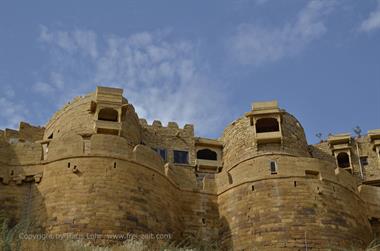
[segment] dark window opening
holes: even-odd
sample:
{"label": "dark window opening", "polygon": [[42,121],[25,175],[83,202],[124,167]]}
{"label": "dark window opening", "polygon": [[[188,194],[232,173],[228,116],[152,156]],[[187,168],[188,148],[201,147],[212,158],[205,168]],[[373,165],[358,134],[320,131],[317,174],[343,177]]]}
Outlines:
{"label": "dark window opening", "polygon": [[174,163],[181,164],[188,164],[189,162],[188,157],[188,153],[189,152],[185,151],[174,150]]}
{"label": "dark window opening", "polygon": [[233,184],[233,179],[231,174],[229,172],[228,175],[228,180],[229,184]]}
{"label": "dark window opening", "polygon": [[53,139],[53,134],[52,132],[48,138],[49,139]]}
{"label": "dark window opening", "polygon": [[202,224],[204,224],[205,226],[206,222],[205,218],[202,218]]}
{"label": "dark window opening", "polygon": [[253,192],[255,189],[254,185],[251,185],[253,186],[251,187]]}
{"label": "dark window opening", "polygon": [[163,148],[153,148],[152,146],[152,150],[158,153],[163,160],[166,161],[167,161],[167,150]]}
{"label": "dark window opening", "polygon": [[277,165],[276,161],[270,161],[270,168],[271,174],[277,174]]}
{"label": "dark window opening", "polygon": [[197,151],[197,159],[212,160],[217,160],[217,154],[216,152],[209,149],[204,149]]}
{"label": "dark window opening", "polygon": [[160,155],[163,160],[166,161],[167,159],[167,150],[165,149],[158,149]]}
{"label": "dark window opening", "polygon": [[350,162],[349,155],[347,153],[343,152],[342,152],[337,155],[337,159],[338,167],[342,168],[346,168],[350,167]]}
{"label": "dark window opening", "polygon": [[114,168],[116,168],[117,165],[115,161],[113,167]]}
{"label": "dark window opening", "polygon": [[70,161],[67,166],[69,169],[71,165],[70,163]]}
{"label": "dark window opening", "polygon": [[98,120],[107,121],[118,122],[118,111],[115,110],[111,108],[105,108],[100,110],[98,116]]}
{"label": "dark window opening", "polygon": [[152,148],[153,151],[157,152],[164,161],[167,161],[167,150],[163,148],[157,148],[159,149],[155,148]]}
{"label": "dark window opening", "polygon": [[14,171],[12,170],[11,169],[10,176],[13,176],[14,175]]}
{"label": "dark window opening", "polygon": [[277,120],[278,119],[270,118],[263,118],[256,121],[256,133],[272,132],[276,132],[279,131],[279,124]]}
{"label": "dark window opening", "polygon": [[296,187],[297,186],[297,182],[295,180],[294,182],[294,187]]}
{"label": "dark window opening", "polygon": [[318,178],[319,172],[314,170],[305,170],[305,176],[307,177],[314,178]]}
{"label": "dark window opening", "polygon": [[364,166],[368,165],[368,157],[366,156],[361,156],[360,158],[360,162],[362,166]]}

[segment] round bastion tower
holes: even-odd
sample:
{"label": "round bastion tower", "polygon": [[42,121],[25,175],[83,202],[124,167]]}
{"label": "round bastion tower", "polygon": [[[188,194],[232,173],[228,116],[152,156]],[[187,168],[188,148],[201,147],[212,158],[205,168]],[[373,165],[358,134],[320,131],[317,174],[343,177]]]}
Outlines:
{"label": "round bastion tower", "polygon": [[34,220],[41,229],[51,234],[73,233],[91,238],[95,233],[99,239],[108,234],[117,234],[162,233],[181,234],[183,229],[182,222],[179,217],[180,205],[177,201],[178,190],[165,176],[164,164],[161,158],[149,148],[141,144],[142,138],[142,129],[137,115],[132,105],[123,97],[121,89],[102,87],[98,87],[96,93],[92,93],[86,96],[77,98],[55,114],[47,125],[42,143],[43,149],[43,178],[38,185],[39,196],[35,196],[33,202]]}
{"label": "round bastion tower", "polygon": [[300,123],[290,114],[279,108],[276,101],[270,102],[253,103],[252,111],[235,121],[226,128],[222,139],[224,143],[223,156],[224,165],[221,173],[217,175],[218,201],[221,223],[220,238],[224,250],[252,250],[253,246],[257,250],[305,250],[305,246],[312,250],[345,250],[354,247],[360,250],[368,244],[371,239],[371,228],[367,218],[363,213],[366,209],[365,204],[359,197],[356,180],[347,171],[337,168],[333,163],[315,158],[309,153],[304,131]]}

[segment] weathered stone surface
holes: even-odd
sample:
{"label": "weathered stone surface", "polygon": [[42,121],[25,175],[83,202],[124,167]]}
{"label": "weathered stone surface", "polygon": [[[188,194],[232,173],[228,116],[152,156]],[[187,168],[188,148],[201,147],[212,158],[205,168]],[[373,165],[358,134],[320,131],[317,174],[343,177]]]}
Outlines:
{"label": "weathered stone surface", "polygon": [[[122,96],[122,89],[98,88],[96,93],[76,98],[55,114],[45,127],[35,127],[23,122],[18,131],[8,129],[0,130],[0,208],[16,219],[32,217],[36,229],[50,233],[112,234],[145,233],[171,233],[177,241],[187,236],[197,236],[211,243],[218,240],[222,250],[304,250],[306,245],[311,250],[335,250],[365,247],[380,231],[380,169],[379,136],[376,130],[358,138],[351,138],[343,149],[338,140],[308,146],[302,125],[290,114],[279,108],[276,102],[254,104],[249,112],[229,125],[220,139],[216,140],[195,137],[193,125],[185,125],[182,129],[176,122],[169,122],[166,126],[158,120],[150,124],[145,119],[139,119],[132,105]],[[349,167],[341,168],[334,152],[343,150],[349,153]],[[197,152],[206,149],[216,154],[212,155],[197,156]]]}

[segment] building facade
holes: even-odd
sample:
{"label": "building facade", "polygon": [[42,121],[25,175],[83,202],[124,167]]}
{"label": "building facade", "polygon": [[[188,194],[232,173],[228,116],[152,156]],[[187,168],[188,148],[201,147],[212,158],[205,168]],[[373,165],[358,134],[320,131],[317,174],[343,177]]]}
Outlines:
{"label": "building facade", "polygon": [[307,247],[318,250],[342,250],[350,248],[363,248],[380,234],[380,129],[372,130],[360,137],[353,137],[349,134],[332,135],[326,140],[314,145],[308,145],[302,126],[294,116],[279,108],[276,101],[254,103],[249,111],[226,127],[222,136],[218,139],[199,138],[194,135],[193,125],[185,125],[182,129],[173,121],[164,126],[159,120],[149,124],[143,119],[139,119],[132,105],[122,96],[123,90],[99,86],[94,93],[74,99],[54,115],[44,127],[35,127],[21,121],[19,131],[8,129],[0,130],[0,208],[17,221],[27,217],[32,220],[34,231],[56,234],[64,233],[115,234],[171,233],[174,240],[181,240],[189,236],[198,237],[210,243],[216,242],[222,250],[303,250]]}

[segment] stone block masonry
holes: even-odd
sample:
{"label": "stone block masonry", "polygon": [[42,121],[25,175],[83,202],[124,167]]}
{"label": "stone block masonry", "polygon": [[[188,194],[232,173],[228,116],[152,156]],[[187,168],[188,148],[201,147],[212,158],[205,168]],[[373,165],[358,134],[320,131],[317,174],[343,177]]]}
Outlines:
{"label": "stone block masonry", "polygon": [[295,117],[279,107],[276,101],[254,103],[249,111],[226,127],[220,139],[199,138],[194,135],[194,126],[189,124],[181,127],[173,121],[165,125],[157,120],[150,123],[139,117],[134,108],[122,95],[123,89],[100,87],[94,92],[74,99],[57,112],[44,127],[36,127],[22,121],[18,130],[0,129],[0,210],[16,221],[28,216],[33,219],[33,232],[104,237],[110,234],[125,236],[132,234],[168,234],[174,242],[188,238],[196,238],[209,243],[217,243],[220,250],[305,250],[306,245],[311,250],[338,250],[356,248],[362,250],[380,231],[380,130],[372,130],[366,135],[359,137],[343,134],[336,135],[315,145],[308,145],[302,125]]}

